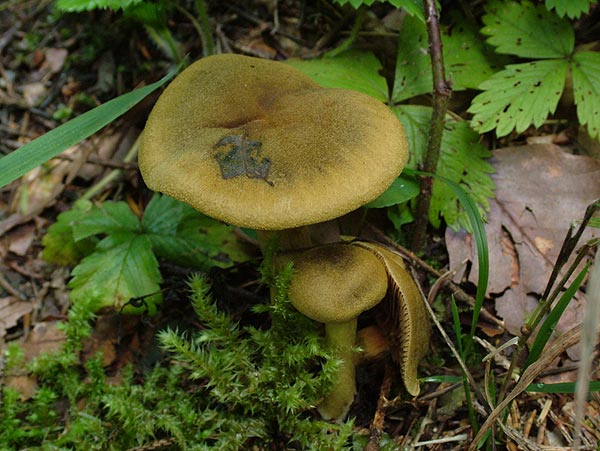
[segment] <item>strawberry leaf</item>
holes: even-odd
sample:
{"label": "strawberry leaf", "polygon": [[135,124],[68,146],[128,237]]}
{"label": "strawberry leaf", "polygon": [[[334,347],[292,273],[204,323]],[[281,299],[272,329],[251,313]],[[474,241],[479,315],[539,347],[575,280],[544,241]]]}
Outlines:
{"label": "strawberry leaf", "polygon": [[42,240],[43,250],[42,255],[44,259],[49,262],[64,266],[77,264],[84,257],[93,252],[98,240],[94,237],[76,240],[74,234],[73,226],[88,214],[92,207],[91,202],[82,200],[77,201],[72,209],[64,212],[59,215],[56,222],[49,227]]}
{"label": "strawberry leaf", "polygon": [[364,93],[384,102],[388,100],[388,88],[385,78],[381,76],[379,72],[382,68],[380,61],[370,52],[355,50],[349,50],[333,57],[326,57],[309,60],[303,60],[294,58],[288,59],[286,63],[299,69],[323,87],[350,89]]}
{"label": "strawberry leaf", "polygon": [[[471,129],[465,121],[455,119],[447,115],[447,121],[442,139],[440,157],[436,173],[445,178],[453,181],[461,186],[477,204],[482,215],[489,210],[489,198],[493,197],[494,185],[490,175],[493,171],[492,166],[485,160],[492,155],[479,141],[479,135]],[[426,150],[428,133],[432,110],[430,107],[414,105],[402,105],[393,108],[405,128],[409,142],[409,147],[413,152],[408,167],[415,168],[424,157]],[[450,227],[457,229],[461,226],[467,230],[470,229],[468,218],[460,206],[458,199],[454,191],[445,183],[436,179],[433,184],[432,197],[430,209],[430,222],[436,227],[440,226],[442,216]]]}
{"label": "strawberry leaf", "polygon": [[527,1],[520,3],[512,1],[492,1],[486,9],[488,13],[483,16],[484,27],[480,31],[485,35],[489,36],[487,42],[496,47],[497,52],[510,54],[527,58],[558,58],[570,56],[574,48],[574,32],[570,23],[566,20],[558,17],[550,12],[542,5],[536,5]]}
{"label": "strawberry leaf", "polygon": [[[409,15],[418,17],[422,21],[426,20],[424,18],[423,5],[421,0],[387,0],[387,4],[388,3],[397,8],[401,8],[405,10]],[[349,4],[356,9],[364,5],[370,6],[378,0],[334,0],[337,4],[344,5]]]}
{"label": "strawberry leaf", "polygon": [[571,68],[572,72],[575,104],[577,105],[577,112],[579,120],[582,125],[587,125],[588,132],[592,138],[600,138],[600,53],[596,52],[579,52],[574,55]]}
{"label": "strawberry leaf", "polygon": [[[151,249],[151,244],[148,237],[127,231],[112,234],[99,243],[96,252],[86,257],[72,271],[73,277],[68,286],[71,290],[71,302],[76,303],[85,303],[92,306],[95,311],[105,307],[119,309],[126,305],[124,312],[131,313],[137,313],[147,310],[149,314],[154,314],[156,310],[156,305],[162,302],[162,294],[157,293],[160,289],[159,284],[162,280],[158,267],[158,263]],[[126,304],[133,298],[144,297],[145,304],[141,307],[134,307]]]}
{"label": "strawberry leaf", "polygon": [[131,232],[140,232],[139,220],[125,202],[117,202],[107,201],[93,207],[83,216],[73,222],[73,234],[76,241],[95,235],[130,231]]}
{"label": "strawberry leaf", "polygon": [[561,17],[567,16],[572,19],[578,18],[583,14],[589,12],[591,4],[596,3],[596,0],[546,0],[545,3],[548,10],[554,9],[557,15]]}
{"label": "strawberry leaf", "polygon": [[568,61],[560,59],[554,60],[543,60],[508,66],[480,85],[480,89],[485,90],[474,98],[468,112],[474,114],[471,124],[475,129],[481,133],[489,131],[495,128],[497,136],[505,136],[514,129],[518,132],[522,132],[532,124],[537,127],[541,126],[549,114],[554,112],[563,90],[568,67]]}
{"label": "strawberry leaf", "polygon": [[188,205],[164,195],[155,194],[145,210],[142,220],[142,228],[144,233],[149,239],[156,255],[181,265],[200,267],[205,269],[216,266],[221,267],[227,267],[237,262],[246,261],[249,257],[233,234],[233,227],[227,225],[201,214]]}
{"label": "strawberry leaf", "polygon": [[[491,76],[504,62],[504,58],[497,55],[478,37],[478,31],[475,24],[458,17],[452,25],[444,29],[442,35],[446,76],[451,81],[453,90],[476,89],[480,84]],[[430,93],[433,89],[431,62],[428,50],[428,38],[426,29],[423,23],[408,17],[404,21],[399,36],[399,40],[392,99],[397,103],[412,97]]]}

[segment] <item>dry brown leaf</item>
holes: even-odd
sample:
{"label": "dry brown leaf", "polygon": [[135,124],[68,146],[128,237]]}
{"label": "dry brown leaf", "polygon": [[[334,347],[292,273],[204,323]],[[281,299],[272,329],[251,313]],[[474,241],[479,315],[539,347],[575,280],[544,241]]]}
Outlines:
{"label": "dry brown leaf", "polygon": [[14,297],[10,296],[8,297],[0,298],[0,340],[6,335],[7,330],[17,325],[17,322],[25,315],[31,312],[33,308],[31,303],[20,301]]}
{"label": "dry brown leaf", "polygon": [[[516,336],[527,315],[537,306],[537,297],[543,292],[568,228],[572,222],[581,219],[589,203],[600,197],[600,161],[587,157],[568,154],[553,144],[538,144],[518,147],[511,147],[496,150],[491,161],[497,172],[493,177],[496,184],[496,199],[491,200],[491,210],[485,227],[489,246],[490,264],[490,277],[487,295],[497,295],[496,310],[510,332]],[[446,239],[451,267],[457,267],[465,258],[474,262],[469,274],[459,273],[456,278],[465,278],[473,283],[477,282],[478,272],[475,246],[471,236],[463,232],[456,233],[448,229]],[[584,296],[580,293],[569,306],[557,326],[558,332],[565,332],[582,321]],[[600,232],[591,230],[584,234],[583,240],[589,239],[592,235],[599,236]],[[576,353],[571,349],[570,356],[576,358]]]}

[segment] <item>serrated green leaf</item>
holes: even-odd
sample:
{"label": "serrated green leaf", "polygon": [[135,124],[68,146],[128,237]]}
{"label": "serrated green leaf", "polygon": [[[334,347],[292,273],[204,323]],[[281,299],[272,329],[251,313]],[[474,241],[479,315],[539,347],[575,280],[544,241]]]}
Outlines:
{"label": "serrated green leaf", "polygon": [[302,71],[323,87],[330,88],[341,88],[355,90],[369,95],[383,102],[388,100],[388,90],[386,80],[379,73],[382,67],[380,61],[370,52],[358,50],[350,50],[333,57],[326,57],[310,60],[288,59],[286,63]]}
{"label": "serrated green leaf", "polygon": [[429,55],[429,45],[427,31],[424,23],[415,19],[410,17],[406,17],[403,22],[398,38],[398,50],[392,94],[392,100],[397,103],[415,96],[428,93],[433,90],[430,58]]}
{"label": "serrated green leaf", "polygon": [[126,112],[152,92],[174,77],[182,65],[180,64],[160,80],[147,86],[140,88],[111,100],[85,113],[50,131],[31,142],[17,149],[0,159],[0,187],[2,187],[62,152],[69,147],[83,140]]}
{"label": "serrated green leaf", "polygon": [[[461,186],[476,203],[482,215],[489,210],[489,198],[493,197],[494,184],[490,176],[494,169],[487,160],[492,154],[479,142],[479,135],[471,129],[465,121],[457,121],[448,115],[441,145],[440,158],[438,163],[437,174]],[[426,151],[428,130],[432,111],[430,107],[411,105],[402,105],[393,108],[406,130],[410,148],[412,152],[408,167],[414,169],[423,158]],[[460,206],[455,192],[446,184],[439,180],[434,180],[432,192],[432,199],[430,207],[430,221],[435,227],[439,227],[441,216],[451,228],[457,229],[461,226],[467,230],[470,229],[469,220]]]}
{"label": "serrated green leaf", "polygon": [[69,12],[74,12],[89,11],[97,9],[110,9],[116,11],[120,9],[125,9],[143,2],[145,0],[56,0],[56,7],[61,10]]}
{"label": "serrated green leaf", "polygon": [[577,105],[577,113],[579,121],[583,125],[587,125],[588,132],[592,138],[600,139],[600,53],[596,52],[579,52],[574,55],[571,68],[572,73],[575,105]]}
{"label": "serrated green leaf", "polygon": [[87,239],[75,240],[73,228],[73,225],[82,219],[92,208],[92,204],[88,201],[80,200],[75,203],[73,208],[60,214],[57,218],[57,221],[49,227],[42,240],[42,244],[44,247],[42,254],[43,259],[49,262],[64,266],[77,264],[84,257],[90,254],[94,249],[98,240],[91,237]]}
{"label": "serrated green leaf", "polygon": [[[443,48],[446,71],[446,78],[451,81],[453,90],[475,89],[496,71],[495,67],[502,67],[506,60],[489,49],[487,45],[479,39],[476,25],[462,18],[458,18],[453,24],[442,31]],[[427,31],[424,24],[408,16],[404,21],[398,39],[398,51],[396,63],[392,100],[397,103],[415,96],[431,93],[433,89],[432,72]]]}
{"label": "serrated green leaf", "polygon": [[147,310],[148,314],[154,314],[156,310],[156,305],[162,302],[162,295],[158,292],[160,288],[161,277],[158,267],[158,263],[151,250],[151,244],[148,237],[130,232],[113,233],[98,244],[98,251],[84,258],[79,265],[74,268],[72,272],[73,277],[68,286],[72,289],[71,296],[71,302],[84,302],[92,306],[97,310],[107,307],[119,310],[132,298],[152,295],[144,298],[145,306],[137,308],[128,306],[123,310],[128,313],[139,313]]}
{"label": "serrated green leaf", "polygon": [[485,25],[481,30],[483,34],[489,36],[487,42],[496,47],[496,52],[505,53],[527,58],[556,58],[567,57],[573,52],[575,39],[573,28],[568,21],[560,18],[550,12],[542,5],[535,5],[527,0],[521,3],[513,1],[492,1],[486,8],[487,13],[482,18]]}
{"label": "serrated green leaf", "polygon": [[[423,5],[421,0],[387,0],[387,3],[391,4],[397,8],[401,8],[405,10],[409,15],[418,17],[422,21],[424,21]],[[356,9],[363,5],[370,6],[377,1],[384,1],[382,0],[333,0],[337,3],[341,5],[349,4]]]}
{"label": "serrated green leaf", "polygon": [[514,129],[518,132],[522,132],[532,124],[536,127],[540,127],[544,122],[549,114],[554,112],[562,93],[568,68],[568,61],[560,59],[554,60],[543,60],[508,66],[480,85],[480,89],[485,90],[474,98],[468,112],[474,114],[471,123],[474,128],[482,133],[495,129],[498,137],[505,136]]}
{"label": "serrated green leaf", "polygon": [[494,52],[480,37],[477,25],[462,17],[458,17],[450,27],[445,27],[442,34],[444,59],[447,79],[452,83],[452,90],[477,89],[479,85],[507,63],[507,58]]}
{"label": "serrated green leaf", "polygon": [[237,262],[246,261],[250,258],[234,235],[232,227],[201,214],[188,205],[167,196],[155,194],[145,211],[142,220],[142,230],[149,239],[156,254],[180,265],[206,268],[215,266],[222,267],[227,267]]}
{"label": "serrated green leaf", "polygon": [[557,15],[561,17],[567,16],[572,19],[578,18],[583,14],[588,12],[592,4],[596,3],[597,0],[546,0],[545,3],[548,10],[554,9]]}
{"label": "serrated green leaf", "polygon": [[409,200],[417,196],[420,192],[418,183],[412,179],[401,175],[392,184],[384,193],[364,206],[367,208],[382,208],[407,202]]}
{"label": "serrated green leaf", "polygon": [[93,207],[82,217],[72,223],[74,239],[78,241],[94,235],[127,232],[131,232],[136,233],[140,231],[140,223],[138,219],[126,203],[122,201],[118,202],[107,201]]}

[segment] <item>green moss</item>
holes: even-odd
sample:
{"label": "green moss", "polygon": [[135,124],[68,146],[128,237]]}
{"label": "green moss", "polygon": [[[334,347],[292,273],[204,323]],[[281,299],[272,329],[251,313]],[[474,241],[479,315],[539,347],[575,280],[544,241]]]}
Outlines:
{"label": "green moss", "polygon": [[[60,353],[39,357],[30,368],[40,384],[34,398],[23,403],[18,392],[3,387],[3,404],[0,408],[0,450],[121,450],[160,442],[171,449],[194,450],[282,449],[335,450],[350,447],[353,435],[353,423],[331,424],[317,419],[311,412],[315,403],[328,390],[337,362],[331,360],[322,345],[317,325],[292,309],[286,295],[291,275],[291,267],[273,279],[273,301],[253,307],[253,324],[238,324],[227,314],[219,310],[211,297],[209,284],[202,277],[193,277],[189,283],[193,308],[203,327],[199,330],[183,332],[167,329],[157,335],[169,359],[142,375],[129,366],[121,372],[119,384],[109,383],[99,354],[81,365],[79,357],[83,340],[90,333],[93,314],[82,304],[75,305],[65,326],[67,341]],[[7,375],[22,367],[19,348],[11,347],[5,354]]]}

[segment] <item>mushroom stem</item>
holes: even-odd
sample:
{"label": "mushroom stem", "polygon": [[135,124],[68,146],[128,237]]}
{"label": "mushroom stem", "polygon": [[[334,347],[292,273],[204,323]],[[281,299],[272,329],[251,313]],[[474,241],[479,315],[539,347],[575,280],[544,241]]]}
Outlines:
{"label": "mushroom stem", "polygon": [[312,247],[313,243],[311,236],[310,226],[303,226],[294,228],[275,231],[257,231],[257,235],[260,247],[262,252],[273,243],[274,243],[279,251],[296,250]]}
{"label": "mushroom stem", "polygon": [[356,337],[357,319],[355,318],[348,321],[337,323],[326,323],[325,327],[326,335],[326,343],[333,353],[334,357],[340,360],[341,364],[334,378],[334,382],[331,390],[317,408],[322,417],[327,420],[334,419],[340,421],[344,419],[354,399],[356,390],[354,356],[353,357]]}

